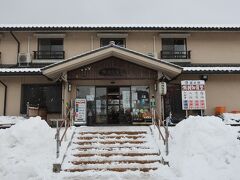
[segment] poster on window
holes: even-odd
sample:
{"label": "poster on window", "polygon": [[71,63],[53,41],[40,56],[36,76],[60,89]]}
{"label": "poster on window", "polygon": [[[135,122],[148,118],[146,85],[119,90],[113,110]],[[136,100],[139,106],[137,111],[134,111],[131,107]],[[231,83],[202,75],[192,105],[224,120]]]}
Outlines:
{"label": "poster on window", "polygon": [[206,102],[205,85],[205,81],[203,80],[183,80],[185,81],[181,81],[182,99],[182,109],[185,110],[202,110],[206,109]]}
{"label": "poster on window", "polygon": [[86,104],[87,106],[86,102],[87,103],[86,99],[75,99],[75,123],[73,124],[86,124]]}
{"label": "poster on window", "polygon": [[130,91],[122,91],[122,98],[123,108],[126,109],[130,108]]}

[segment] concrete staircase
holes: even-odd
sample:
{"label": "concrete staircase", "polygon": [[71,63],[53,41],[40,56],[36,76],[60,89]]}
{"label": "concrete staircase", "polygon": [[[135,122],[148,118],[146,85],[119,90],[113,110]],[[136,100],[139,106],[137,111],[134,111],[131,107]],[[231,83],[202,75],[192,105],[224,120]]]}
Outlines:
{"label": "concrete staircase", "polygon": [[81,172],[93,170],[96,171],[113,171],[117,172],[132,171],[140,171],[147,172],[151,170],[157,170],[160,164],[160,156],[159,151],[154,141],[149,127],[147,126],[143,127],[139,126],[112,126],[110,127],[81,127],[77,128],[76,132],[72,141],[72,143],[68,150],[67,155],[62,166],[62,170],[68,172]]}

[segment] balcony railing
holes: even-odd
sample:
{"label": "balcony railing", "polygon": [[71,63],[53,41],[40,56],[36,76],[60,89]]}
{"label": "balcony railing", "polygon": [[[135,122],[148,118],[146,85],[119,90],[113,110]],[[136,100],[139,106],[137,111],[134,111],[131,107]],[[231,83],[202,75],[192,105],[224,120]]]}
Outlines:
{"label": "balcony railing", "polygon": [[64,59],[65,57],[65,51],[33,51],[34,55],[34,59]]}
{"label": "balcony railing", "polygon": [[161,51],[161,59],[190,59],[191,57],[191,51],[167,51],[163,50],[165,51]]}

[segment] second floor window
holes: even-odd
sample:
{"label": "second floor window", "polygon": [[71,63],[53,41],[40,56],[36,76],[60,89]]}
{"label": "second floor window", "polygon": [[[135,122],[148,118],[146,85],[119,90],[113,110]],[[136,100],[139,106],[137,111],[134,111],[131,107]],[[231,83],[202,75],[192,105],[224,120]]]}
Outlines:
{"label": "second floor window", "polygon": [[53,38],[42,38],[38,39],[38,51],[34,51],[34,58],[37,59],[64,59],[63,43],[63,39],[61,38],[57,39]]}
{"label": "second floor window", "polygon": [[166,59],[189,59],[190,57],[190,53],[187,49],[186,39],[184,38],[163,38],[162,41],[162,45],[161,58]]}
{"label": "second floor window", "polygon": [[115,45],[123,47],[126,47],[126,43],[125,38],[101,38],[100,41],[100,47],[106,46],[110,44],[111,41],[114,41]]}

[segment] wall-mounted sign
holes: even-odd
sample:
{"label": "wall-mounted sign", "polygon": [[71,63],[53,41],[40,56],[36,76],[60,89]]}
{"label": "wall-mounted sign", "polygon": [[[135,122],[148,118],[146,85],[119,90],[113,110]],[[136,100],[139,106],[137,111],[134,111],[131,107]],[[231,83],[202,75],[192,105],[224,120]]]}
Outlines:
{"label": "wall-mounted sign", "polygon": [[158,87],[160,95],[166,95],[167,91],[167,87],[166,82],[159,82]]}
{"label": "wall-mounted sign", "polygon": [[182,109],[185,110],[201,110],[206,109],[206,104],[205,85],[205,81],[203,80],[183,80],[185,81],[181,81],[182,99]]}
{"label": "wall-mounted sign", "polygon": [[103,68],[105,69],[101,69],[99,72],[99,75],[104,76],[124,76],[122,75],[126,74],[125,70],[117,68]]}
{"label": "wall-mounted sign", "polygon": [[74,124],[78,124],[85,125],[86,123],[86,107],[87,103],[86,99],[75,99],[75,120]]}

